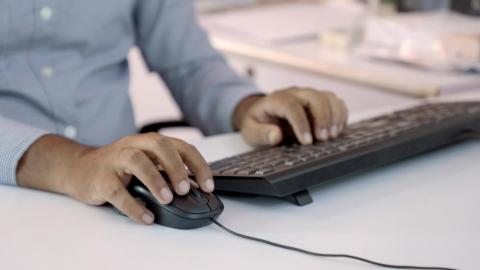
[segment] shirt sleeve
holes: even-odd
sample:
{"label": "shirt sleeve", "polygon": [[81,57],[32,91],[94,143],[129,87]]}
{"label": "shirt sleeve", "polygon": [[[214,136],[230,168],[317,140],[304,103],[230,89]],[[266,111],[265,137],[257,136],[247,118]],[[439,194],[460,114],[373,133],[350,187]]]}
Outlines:
{"label": "shirt sleeve", "polygon": [[212,48],[207,35],[203,29],[198,25],[192,0],[144,0],[138,2],[134,17],[137,34],[137,44],[141,51],[150,70],[155,71],[162,77],[182,111],[187,121],[198,127],[207,135],[232,131],[232,114],[237,104],[247,96],[260,94],[254,84],[247,79],[239,77],[226,62],[219,52]]}
{"label": "shirt sleeve", "polygon": [[5,184],[16,185],[16,171],[18,162],[28,148],[38,139],[48,133],[46,131],[29,126],[0,116],[0,184]]}

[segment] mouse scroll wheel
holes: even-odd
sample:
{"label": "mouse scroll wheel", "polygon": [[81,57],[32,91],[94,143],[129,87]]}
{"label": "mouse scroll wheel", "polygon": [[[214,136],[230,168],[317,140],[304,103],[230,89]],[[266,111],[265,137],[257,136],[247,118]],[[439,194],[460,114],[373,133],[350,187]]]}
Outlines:
{"label": "mouse scroll wheel", "polygon": [[193,187],[189,193],[189,197],[196,201],[204,204],[208,204],[208,199],[203,192]]}
{"label": "mouse scroll wheel", "polygon": [[197,198],[201,198],[203,197],[201,193],[198,189],[192,188],[191,187],[191,191],[190,191],[193,196],[193,197]]}

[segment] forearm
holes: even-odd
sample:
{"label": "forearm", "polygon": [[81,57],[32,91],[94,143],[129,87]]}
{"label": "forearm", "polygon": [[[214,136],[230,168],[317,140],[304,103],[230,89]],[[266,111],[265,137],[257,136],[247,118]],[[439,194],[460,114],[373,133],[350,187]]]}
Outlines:
{"label": "forearm", "polygon": [[191,124],[197,126],[207,135],[229,132],[234,130],[232,121],[235,107],[243,100],[247,97],[260,94],[255,85],[248,80],[237,75],[220,56],[199,60],[181,68],[173,69],[161,74],[166,83],[180,107],[184,115]]}
{"label": "forearm", "polygon": [[79,144],[72,141],[56,135],[45,135],[36,141],[24,154],[18,163],[16,175],[18,185],[29,188],[65,194],[72,196],[72,184],[78,177],[75,173],[77,170],[72,169],[77,166],[76,162],[82,154],[91,148]]}

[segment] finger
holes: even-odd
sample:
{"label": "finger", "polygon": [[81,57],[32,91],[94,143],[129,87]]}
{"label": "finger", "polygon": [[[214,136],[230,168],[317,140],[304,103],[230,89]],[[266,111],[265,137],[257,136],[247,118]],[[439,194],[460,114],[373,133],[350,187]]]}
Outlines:
{"label": "finger", "polygon": [[307,99],[308,104],[308,108],[310,112],[312,118],[315,136],[317,140],[322,141],[328,141],[329,137],[331,125],[331,114],[330,105],[325,95],[315,93],[315,99],[310,95]]}
{"label": "finger", "polygon": [[175,191],[179,195],[184,195],[188,193],[190,189],[190,184],[188,180],[187,173],[185,165],[176,148],[172,144],[171,138],[155,133],[150,133],[142,135],[131,142],[131,144],[140,149],[149,153],[149,155],[153,156],[165,171]]}
{"label": "finger", "polygon": [[184,162],[187,166],[193,173],[195,177],[195,180],[200,186],[203,191],[210,193],[214,191],[214,186],[213,177],[210,168],[208,164],[198,150],[194,146],[180,140],[176,139],[172,139],[180,155]]}
{"label": "finger", "polygon": [[242,135],[247,143],[254,146],[272,145],[277,145],[281,142],[283,138],[281,129],[277,125],[269,123],[261,123],[256,120],[257,119],[249,118],[245,120],[244,125],[242,129]]}
{"label": "finger", "polygon": [[156,199],[162,204],[167,204],[171,202],[173,198],[173,194],[172,194],[168,185],[164,178],[162,177],[154,163],[150,159],[144,152],[138,149],[131,148],[129,149],[125,149],[122,155],[125,160],[122,168],[123,168],[124,173],[135,176],[143,183],[144,183]]}
{"label": "finger", "polygon": [[343,117],[344,119],[343,111],[343,107],[340,101],[334,94],[329,92],[325,92],[325,95],[329,103],[330,113],[331,111],[330,120],[331,118],[330,133],[330,137],[334,139],[337,138],[340,132],[340,129],[343,124]]}
{"label": "finger", "polygon": [[308,118],[304,107],[301,100],[295,96],[291,95],[287,100],[287,98],[283,98],[272,105],[270,113],[279,117],[286,119],[292,128],[299,142],[303,144],[311,144],[313,141],[312,135]]}
{"label": "finger", "polygon": [[174,187],[175,191],[178,195],[185,195],[189,192],[190,188],[190,184],[188,178],[187,171],[184,163],[178,152],[171,145],[165,146],[165,144],[162,148],[162,153],[159,157],[159,161],[162,166],[167,174],[169,178],[171,183]]}
{"label": "finger", "polygon": [[348,121],[349,115],[347,106],[345,102],[341,99],[340,100],[340,101],[342,108],[343,113],[341,129],[340,128],[340,132],[343,132],[345,129],[348,123]]}
{"label": "finger", "polygon": [[109,185],[104,185],[104,189],[101,191],[106,201],[107,201],[131,219],[138,223],[143,224],[152,224],[154,221],[154,215],[146,208],[130,195],[128,191],[118,179],[113,179],[108,181]]}

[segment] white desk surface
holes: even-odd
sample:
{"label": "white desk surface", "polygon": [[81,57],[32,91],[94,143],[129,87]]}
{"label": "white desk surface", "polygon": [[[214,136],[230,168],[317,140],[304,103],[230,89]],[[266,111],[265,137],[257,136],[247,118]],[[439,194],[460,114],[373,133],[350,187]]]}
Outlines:
{"label": "white desk surface", "polygon": [[[240,232],[292,245],[322,252],[349,253],[391,263],[450,266],[466,270],[476,270],[480,265],[480,217],[478,213],[480,184],[477,177],[480,173],[480,140],[453,146],[442,150],[351,177],[310,190],[315,202],[302,208],[274,198],[241,196],[237,197],[221,196],[226,208],[219,221]],[[129,269],[274,269],[318,269],[341,270],[379,269],[356,261],[315,258],[236,238],[225,233],[213,225],[195,230],[184,231],[158,226],[141,226],[105,207],[91,207],[64,196],[0,185],[0,255],[1,269]],[[247,150],[239,135],[231,134],[200,141],[196,145],[209,160]]]}

